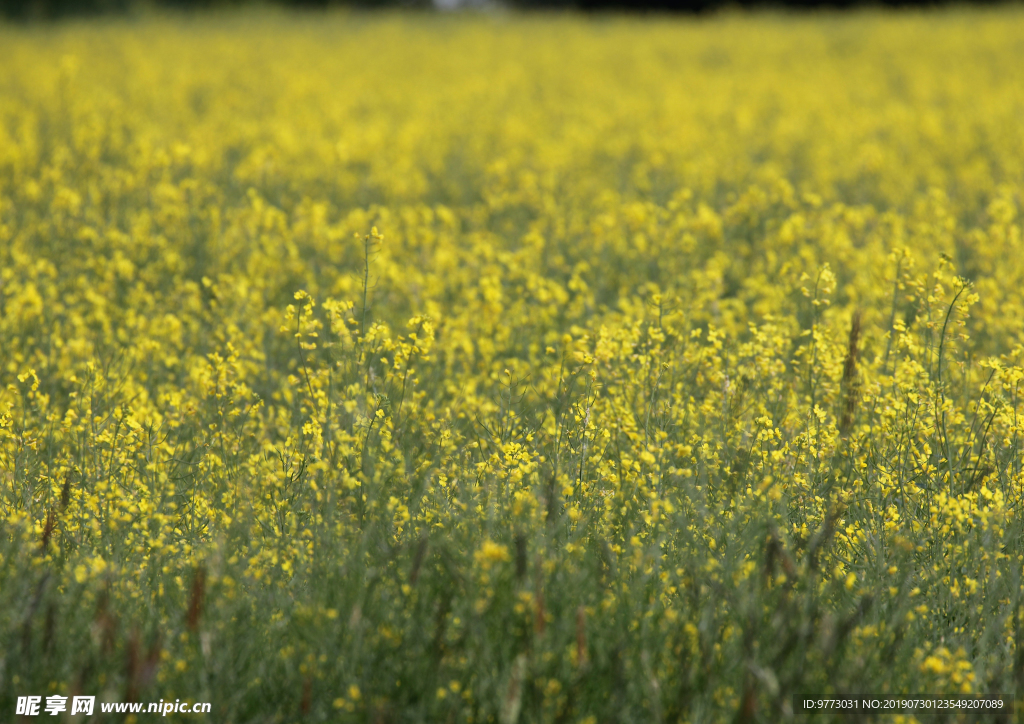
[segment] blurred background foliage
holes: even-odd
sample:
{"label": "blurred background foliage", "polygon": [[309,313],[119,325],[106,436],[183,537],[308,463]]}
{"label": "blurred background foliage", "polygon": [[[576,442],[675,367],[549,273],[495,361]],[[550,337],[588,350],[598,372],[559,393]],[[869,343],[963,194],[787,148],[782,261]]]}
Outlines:
{"label": "blurred background foliage", "polygon": [[[0,16],[10,20],[33,21],[88,15],[119,13],[138,13],[158,9],[185,10],[270,5],[314,10],[335,7],[449,9],[461,7],[511,7],[525,9],[562,9],[566,10],[701,13],[730,8],[847,8],[867,6],[906,7],[925,7],[950,4],[947,0],[0,0]],[[960,0],[956,5],[991,5],[1000,3],[993,0],[976,0],[967,3]]]}

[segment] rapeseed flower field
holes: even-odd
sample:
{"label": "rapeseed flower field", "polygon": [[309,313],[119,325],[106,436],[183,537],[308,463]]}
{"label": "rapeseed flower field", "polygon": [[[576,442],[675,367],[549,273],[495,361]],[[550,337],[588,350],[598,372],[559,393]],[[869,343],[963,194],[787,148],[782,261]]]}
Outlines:
{"label": "rapeseed flower field", "polygon": [[[1024,238],[1024,13],[1004,9],[804,16],[731,14],[693,20],[579,16],[227,13],[0,27],[0,713],[10,722],[20,697],[94,695],[101,701],[210,701],[210,715],[171,714],[168,720],[220,722],[559,722],[1010,721],[1024,692],[1024,402]],[[956,701],[955,708],[806,709],[805,699]],[[69,715],[59,721],[146,720],[147,715]]]}

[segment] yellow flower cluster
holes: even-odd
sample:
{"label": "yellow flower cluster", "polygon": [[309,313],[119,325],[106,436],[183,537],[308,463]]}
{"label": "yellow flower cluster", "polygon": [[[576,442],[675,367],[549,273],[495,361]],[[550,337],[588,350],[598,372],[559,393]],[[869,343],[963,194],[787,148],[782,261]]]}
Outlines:
{"label": "yellow flower cluster", "polygon": [[783,721],[802,698],[902,695],[1011,696],[1024,636],[1024,458],[1024,264],[1024,88],[1013,75],[1024,63],[1024,13],[1003,10],[806,17],[724,15],[703,21],[511,16],[213,14],[0,29],[0,632],[0,710],[10,690],[212,701],[219,721]]}

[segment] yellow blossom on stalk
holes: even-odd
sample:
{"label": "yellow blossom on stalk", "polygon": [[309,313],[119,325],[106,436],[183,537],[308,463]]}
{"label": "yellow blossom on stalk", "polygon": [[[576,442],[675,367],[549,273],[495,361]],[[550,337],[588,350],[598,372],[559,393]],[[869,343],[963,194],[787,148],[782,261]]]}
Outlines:
{"label": "yellow blossom on stalk", "polygon": [[496,564],[509,561],[511,558],[507,546],[496,543],[490,540],[484,540],[481,546],[474,554],[474,559],[483,571],[488,571]]}

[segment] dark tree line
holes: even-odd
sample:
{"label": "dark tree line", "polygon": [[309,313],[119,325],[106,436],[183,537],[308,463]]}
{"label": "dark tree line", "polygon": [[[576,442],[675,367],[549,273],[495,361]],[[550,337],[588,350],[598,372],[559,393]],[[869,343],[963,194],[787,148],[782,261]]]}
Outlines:
{"label": "dark tree line", "polygon": [[[613,10],[617,11],[701,13],[724,7],[778,7],[801,8],[827,7],[840,8],[868,5],[897,6],[928,6],[945,4],[948,0],[497,0],[510,5],[525,8],[573,9],[587,11]],[[248,0],[0,0],[0,17],[16,20],[43,20],[71,16],[132,12],[140,8],[157,6],[175,9],[195,9],[249,5]],[[430,8],[433,0],[270,0],[278,5],[314,9],[342,5],[370,8],[377,7],[397,7]],[[975,3],[990,4],[999,0],[974,0]],[[953,0],[962,4],[965,0]]]}

